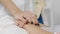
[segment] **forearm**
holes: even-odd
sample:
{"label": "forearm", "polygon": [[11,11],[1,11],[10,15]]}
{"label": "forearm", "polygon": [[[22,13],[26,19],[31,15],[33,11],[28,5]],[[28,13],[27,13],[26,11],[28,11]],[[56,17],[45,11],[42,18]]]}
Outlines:
{"label": "forearm", "polygon": [[40,26],[37,26],[29,24],[27,25],[25,25],[24,28],[25,29],[31,34],[53,34],[53,33],[40,29]]}
{"label": "forearm", "polygon": [[3,5],[4,5],[6,9],[8,9],[11,14],[14,15],[22,11],[18,8],[17,7],[12,1],[13,0],[0,0]]}

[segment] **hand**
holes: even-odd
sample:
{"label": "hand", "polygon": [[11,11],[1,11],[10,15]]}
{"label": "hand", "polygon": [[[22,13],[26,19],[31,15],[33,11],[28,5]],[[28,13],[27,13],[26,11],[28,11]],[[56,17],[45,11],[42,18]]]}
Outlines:
{"label": "hand", "polygon": [[40,34],[40,28],[41,30],[40,26],[37,26],[33,24],[26,24],[22,27],[30,33],[28,34]]}
{"label": "hand", "polygon": [[[38,22],[36,16],[31,12],[20,12],[16,14],[15,14],[14,18],[15,17],[17,21],[20,25],[20,27],[24,27],[22,26],[27,23],[37,24],[38,24]],[[20,24],[21,22],[23,24]],[[27,21],[28,21],[29,22],[27,22]]]}
{"label": "hand", "polygon": [[28,34],[54,34],[51,32],[49,32],[41,29],[41,27],[36,25],[31,24],[27,24],[22,27],[30,33]]}

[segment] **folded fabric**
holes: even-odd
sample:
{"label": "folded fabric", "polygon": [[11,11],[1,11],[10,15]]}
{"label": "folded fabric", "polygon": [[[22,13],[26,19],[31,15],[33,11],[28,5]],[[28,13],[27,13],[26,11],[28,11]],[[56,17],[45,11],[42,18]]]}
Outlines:
{"label": "folded fabric", "polygon": [[23,29],[18,27],[17,25],[16,27],[16,24],[13,18],[9,16],[5,16],[1,18],[0,21],[0,34],[30,34],[25,30]]}

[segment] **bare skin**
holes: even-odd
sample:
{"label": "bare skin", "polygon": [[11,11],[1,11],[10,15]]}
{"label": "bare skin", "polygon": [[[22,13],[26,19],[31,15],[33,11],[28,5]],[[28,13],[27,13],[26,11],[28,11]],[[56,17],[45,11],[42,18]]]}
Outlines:
{"label": "bare skin", "polygon": [[[23,26],[24,23],[26,23],[26,20],[25,19],[27,19],[29,23],[33,22],[34,24],[37,24],[38,23],[37,20],[34,14],[32,14],[31,12],[27,12],[27,15],[26,12],[22,12],[19,8],[16,7],[16,5],[11,0],[0,0],[0,1],[9,11],[17,20],[16,20],[19,23],[19,27],[22,27],[23,26],[24,29],[26,29],[30,34],[53,34],[51,32],[45,31],[41,29],[40,28],[39,26],[36,26],[32,24],[27,24]],[[25,19],[23,17],[25,17]],[[21,20],[20,22],[19,20]],[[28,16],[26,17],[26,16]],[[33,18],[34,17],[34,18]],[[21,19],[20,19],[21,18]],[[35,21],[36,21],[36,22]]]}
{"label": "bare skin", "polygon": [[30,34],[54,34],[51,32],[49,32],[41,29],[41,27],[36,25],[30,24],[26,24],[26,26],[25,24],[23,28],[27,30],[29,33]]}
{"label": "bare skin", "polygon": [[[33,13],[29,11],[27,12],[23,12],[18,8],[17,7],[12,1],[13,0],[0,0],[0,3],[3,4],[5,8],[9,10],[9,13],[17,20],[15,21],[21,20],[19,22],[24,23],[19,25],[22,27],[23,27],[23,26],[26,22],[27,20],[29,23],[33,22],[33,24],[38,24],[37,18],[36,17]],[[21,22],[21,21],[22,21],[23,22]]]}
{"label": "bare skin", "polygon": [[[28,23],[27,24],[26,23],[23,27],[21,27],[29,32],[29,34],[54,34],[51,32],[49,32],[41,29],[41,28],[43,25],[38,24],[40,25],[36,25]],[[23,24],[18,22],[18,25],[16,26],[20,27],[20,24]]]}

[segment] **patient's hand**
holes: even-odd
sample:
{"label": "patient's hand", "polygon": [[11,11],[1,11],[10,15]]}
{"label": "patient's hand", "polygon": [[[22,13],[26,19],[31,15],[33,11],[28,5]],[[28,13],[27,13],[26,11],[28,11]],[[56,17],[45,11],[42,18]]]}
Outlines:
{"label": "patient's hand", "polygon": [[41,29],[40,26],[38,26],[31,24],[26,24],[26,26],[25,24],[23,28],[27,30],[30,34],[52,34],[52,33]]}
{"label": "patient's hand", "polygon": [[23,28],[27,30],[30,34],[38,34],[38,33],[40,29],[40,27],[38,26],[36,26],[32,24],[27,24],[26,26],[25,24]]}

